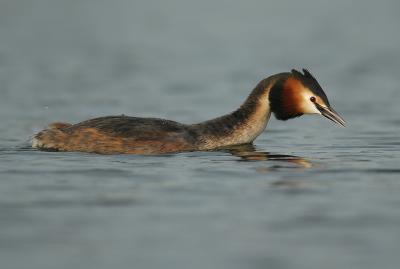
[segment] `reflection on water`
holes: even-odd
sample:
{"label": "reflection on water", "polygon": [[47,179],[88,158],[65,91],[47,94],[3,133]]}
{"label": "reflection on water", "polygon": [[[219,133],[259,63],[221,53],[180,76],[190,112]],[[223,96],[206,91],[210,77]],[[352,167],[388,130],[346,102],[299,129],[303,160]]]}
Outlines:
{"label": "reflection on water", "polygon": [[[258,151],[253,144],[246,144],[242,145],[239,145],[227,147],[222,150],[228,152],[234,156],[239,157],[241,161],[279,161],[285,163],[295,164],[297,168],[309,168],[313,167],[313,163],[306,159],[298,156],[279,154],[275,154],[264,151]],[[263,169],[263,168],[257,171],[262,172],[268,172],[272,169],[267,168]]]}

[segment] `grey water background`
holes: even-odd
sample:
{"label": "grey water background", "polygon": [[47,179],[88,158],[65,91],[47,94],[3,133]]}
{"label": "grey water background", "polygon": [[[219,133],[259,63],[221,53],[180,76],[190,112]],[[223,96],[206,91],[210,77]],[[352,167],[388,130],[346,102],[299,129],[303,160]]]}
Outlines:
{"label": "grey water background", "polygon": [[[127,1],[0,0],[0,268],[278,268],[400,268],[400,139],[399,135],[400,91],[400,1],[316,1],[210,1]],[[212,152],[198,152],[152,156],[115,155],[111,156],[75,153],[40,152],[27,147],[30,136],[54,121],[78,122],[92,117],[120,114],[166,118],[188,123],[201,121],[224,114],[238,107],[258,81],[271,74],[301,67],[309,68],[320,81],[334,107],[348,122],[348,128],[340,128],[323,117],[307,116],[285,122],[272,118],[266,130],[255,142],[255,149]]]}

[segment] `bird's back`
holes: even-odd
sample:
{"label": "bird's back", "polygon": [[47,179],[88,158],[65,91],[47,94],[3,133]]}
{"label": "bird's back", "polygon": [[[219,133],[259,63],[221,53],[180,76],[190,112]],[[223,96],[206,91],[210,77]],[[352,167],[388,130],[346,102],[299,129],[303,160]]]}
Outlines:
{"label": "bird's back", "polygon": [[85,121],[72,125],[56,123],[36,135],[33,140],[33,146],[42,149],[62,151],[70,151],[93,152],[106,154],[119,153],[151,154],[196,150],[196,133],[192,131],[188,126],[177,122],[162,119],[152,118],[145,118],[122,116],[108,116]]}

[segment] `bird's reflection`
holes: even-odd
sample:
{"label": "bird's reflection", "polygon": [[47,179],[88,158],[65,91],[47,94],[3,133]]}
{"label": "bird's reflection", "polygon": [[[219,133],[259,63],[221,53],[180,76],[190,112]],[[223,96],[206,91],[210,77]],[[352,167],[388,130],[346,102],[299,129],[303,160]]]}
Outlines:
{"label": "bird's reflection", "polygon": [[260,151],[256,149],[256,147],[252,144],[243,144],[245,145],[240,145],[228,147],[223,149],[222,150],[231,154],[234,156],[239,157],[241,161],[275,161],[286,162],[291,164],[295,164],[299,168],[311,168],[314,164],[310,161],[298,156],[278,154],[275,154],[264,151]]}

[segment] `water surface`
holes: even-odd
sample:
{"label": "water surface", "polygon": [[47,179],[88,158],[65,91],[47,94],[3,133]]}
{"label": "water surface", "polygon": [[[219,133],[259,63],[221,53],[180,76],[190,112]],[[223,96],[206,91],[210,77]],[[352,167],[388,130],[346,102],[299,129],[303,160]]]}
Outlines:
{"label": "water surface", "polygon": [[[400,241],[400,140],[399,133],[400,37],[398,33],[400,5],[398,1],[272,1],[105,1],[3,0],[0,4],[0,257],[2,268],[305,268],[398,268]],[[29,148],[27,142],[31,136],[52,121],[76,122],[97,116],[122,114],[149,117],[161,117],[188,123],[201,121],[232,111],[242,102],[258,81],[270,74],[289,70],[294,67],[310,69],[322,84],[333,106],[348,122],[348,128],[341,128],[322,117],[308,116],[284,122],[271,119],[266,131],[256,140],[254,146],[215,152],[197,152],[151,156],[115,155],[110,156],[76,153],[41,152]]]}

